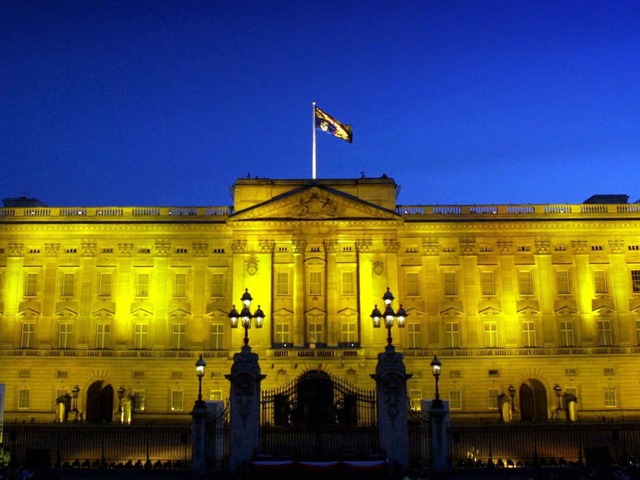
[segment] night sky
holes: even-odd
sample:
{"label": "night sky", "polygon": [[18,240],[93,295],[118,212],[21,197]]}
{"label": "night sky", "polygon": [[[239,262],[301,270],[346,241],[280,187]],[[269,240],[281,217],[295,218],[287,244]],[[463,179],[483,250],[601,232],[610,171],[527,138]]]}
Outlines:
{"label": "night sky", "polygon": [[353,126],[353,144],[317,131],[318,178],[393,177],[402,187],[398,204],[580,203],[595,193],[629,194],[631,202],[640,199],[640,8],[639,0],[528,0],[408,0],[404,1],[254,0],[162,1],[158,0],[0,0],[0,197],[33,196],[50,206],[139,205],[184,206],[231,205],[230,187],[238,177],[311,178],[312,101],[335,118]]}

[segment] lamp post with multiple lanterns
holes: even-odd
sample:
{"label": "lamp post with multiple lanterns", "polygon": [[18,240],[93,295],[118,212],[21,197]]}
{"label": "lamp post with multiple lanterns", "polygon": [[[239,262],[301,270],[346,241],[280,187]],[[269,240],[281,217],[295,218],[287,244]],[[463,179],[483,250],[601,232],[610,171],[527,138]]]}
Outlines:
{"label": "lamp post with multiple lanterns", "polygon": [[248,348],[249,340],[248,331],[251,326],[251,320],[253,317],[256,328],[262,328],[265,316],[259,305],[256,311],[252,314],[249,308],[253,299],[246,288],[244,293],[241,298],[243,308],[239,314],[234,304],[228,315],[230,322],[231,328],[238,328],[239,323],[241,323],[244,330],[244,346]]}
{"label": "lamp post with multiple lanterns", "polygon": [[440,360],[435,355],[430,364],[435,381],[435,398],[433,402],[434,407],[440,407],[444,404],[440,398],[439,391],[439,379],[441,371],[441,367],[442,365]]}
{"label": "lamp post with multiple lanterns", "polygon": [[198,379],[198,398],[196,403],[196,407],[200,407],[200,408],[204,407],[204,403],[202,399],[202,380],[205,373],[206,363],[204,359],[202,353],[199,358],[195,364],[196,371],[196,375]]}
{"label": "lamp post with multiple lanterns", "polygon": [[405,327],[407,314],[402,305],[401,305],[397,312],[393,311],[392,304],[394,297],[387,286],[387,290],[382,298],[385,305],[384,314],[379,310],[377,305],[375,305],[373,310],[370,316],[371,316],[374,328],[379,328],[383,319],[388,332],[387,341],[387,346],[392,347],[392,340],[391,329],[396,319],[399,328]]}

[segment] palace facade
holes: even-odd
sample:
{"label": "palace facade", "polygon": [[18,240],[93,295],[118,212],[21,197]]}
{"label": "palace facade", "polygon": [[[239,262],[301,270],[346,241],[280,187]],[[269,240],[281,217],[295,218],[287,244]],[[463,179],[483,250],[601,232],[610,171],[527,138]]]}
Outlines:
{"label": "palace facade", "polygon": [[[627,418],[640,416],[640,204],[626,204],[626,196],[596,196],[584,204],[548,205],[404,206],[396,204],[397,186],[392,178],[346,180],[295,180],[239,179],[233,187],[234,205],[222,207],[90,207],[6,206],[0,209],[0,384],[5,384],[5,419],[113,421],[124,411],[136,421],[187,417],[199,392],[194,363],[202,355],[207,365],[201,388],[205,399],[226,400],[232,359],[243,343],[244,329],[230,329],[229,312],[247,290],[253,298],[250,311],[260,308],[266,316],[263,328],[248,329],[249,344],[259,356],[266,389],[290,383],[309,370],[321,370],[364,389],[375,388],[371,375],[389,334],[396,349],[404,354],[411,405],[435,395],[430,363],[435,355],[441,360],[440,395],[449,402],[453,420],[474,418],[528,420]],[[405,328],[373,329],[371,314],[375,306],[384,311],[382,297],[388,288],[395,298],[391,307],[407,311]]]}

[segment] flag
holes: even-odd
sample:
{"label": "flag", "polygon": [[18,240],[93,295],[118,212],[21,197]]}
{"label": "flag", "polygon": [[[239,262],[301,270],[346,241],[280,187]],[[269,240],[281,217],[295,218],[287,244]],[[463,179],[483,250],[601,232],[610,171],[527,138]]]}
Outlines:
{"label": "flag", "polygon": [[353,137],[351,125],[347,125],[340,122],[323,111],[319,108],[315,106],[315,127],[323,131],[348,142],[352,144],[352,137]]}

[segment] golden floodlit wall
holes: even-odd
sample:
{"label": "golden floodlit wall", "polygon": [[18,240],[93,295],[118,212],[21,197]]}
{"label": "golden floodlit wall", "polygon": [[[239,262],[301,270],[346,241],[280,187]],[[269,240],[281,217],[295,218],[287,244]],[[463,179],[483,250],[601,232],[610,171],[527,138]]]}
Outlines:
{"label": "golden floodlit wall", "polygon": [[397,185],[390,177],[376,179],[314,180],[239,179],[235,185],[233,207],[6,207],[0,209],[0,384],[5,384],[5,419],[113,421],[130,416],[134,422],[156,418],[185,420],[198,394],[195,364],[201,353],[208,364],[202,386],[206,398],[226,400],[232,355],[240,349],[244,331],[229,327],[228,314],[247,288],[253,298],[252,311],[259,307],[266,313],[265,327],[248,331],[251,348],[259,354],[266,389],[289,383],[310,369],[319,369],[371,390],[377,356],[387,342],[387,330],[373,328],[370,315],[388,287],[395,297],[392,308],[409,312],[405,328],[391,328],[392,342],[405,356],[411,405],[419,409],[420,399],[434,397],[434,382],[429,365],[435,354],[442,362],[441,395],[449,400],[453,419],[499,418],[505,404],[513,406],[515,420],[545,420],[572,415],[576,419],[637,417],[640,413],[640,204],[501,205],[463,206],[396,205]]}

